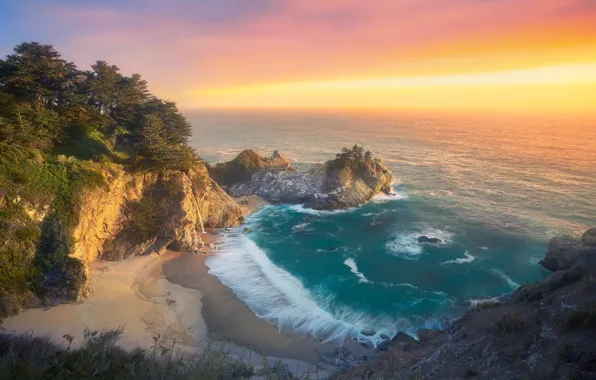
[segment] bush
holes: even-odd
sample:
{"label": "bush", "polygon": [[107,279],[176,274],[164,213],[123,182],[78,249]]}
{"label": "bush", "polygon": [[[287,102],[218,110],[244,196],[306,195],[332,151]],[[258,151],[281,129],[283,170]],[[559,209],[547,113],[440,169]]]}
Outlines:
{"label": "bush", "polygon": [[527,325],[523,319],[520,314],[514,311],[510,311],[502,316],[502,317],[499,321],[495,323],[494,328],[495,333],[501,335],[520,331]]}
{"label": "bush", "polygon": [[592,329],[596,329],[596,303],[593,303],[581,309],[571,310],[565,313],[563,319],[562,323],[562,327],[566,330]]}
{"label": "bush", "polygon": [[[155,345],[148,351],[137,349],[129,352],[117,346],[122,330],[99,332],[86,331],[81,348],[71,349],[70,345],[74,337],[65,334],[66,349],[54,343],[47,337],[0,335],[0,379],[39,379],[43,378],[60,379],[125,379],[129,380],[142,379],[200,379],[209,380],[248,379],[254,375],[254,368],[246,364],[240,359],[232,357],[229,353],[223,350],[214,350],[209,347],[186,360],[173,354],[176,342],[168,343],[155,338]],[[267,379],[277,379],[275,376],[267,375]]]}

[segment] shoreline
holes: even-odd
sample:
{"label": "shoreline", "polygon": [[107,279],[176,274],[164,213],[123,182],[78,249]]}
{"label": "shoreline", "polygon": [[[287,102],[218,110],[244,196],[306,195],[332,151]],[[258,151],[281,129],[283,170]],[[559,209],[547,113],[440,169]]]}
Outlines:
{"label": "shoreline", "polygon": [[[151,254],[117,262],[96,262],[90,266],[92,294],[80,303],[68,303],[46,308],[28,309],[15,316],[5,318],[0,325],[0,330],[4,333],[48,335],[58,344],[66,344],[66,334],[74,337],[72,343],[75,348],[82,343],[86,330],[112,330],[122,328],[122,335],[118,345],[126,349],[142,348],[149,350],[155,343],[155,338],[165,341],[176,341],[176,351],[193,353],[206,347],[222,349],[258,368],[262,366],[264,359],[271,363],[280,362],[290,370],[303,373],[310,369],[317,372],[320,378],[324,378],[351,360],[362,360],[376,357],[379,353],[376,349],[362,346],[355,340],[347,339],[343,342],[324,343],[307,336],[280,331],[278,327],[260,318],[224,284],[215,276],[208,273],[207,258],[218,253],[210,249],[205,253],[197,253],[167,251],[164,255]],[[217,242],[218,230],[211,230],[202,235],[206,245]],[[264,203],[256,202],[252,210],[262,207]]]}

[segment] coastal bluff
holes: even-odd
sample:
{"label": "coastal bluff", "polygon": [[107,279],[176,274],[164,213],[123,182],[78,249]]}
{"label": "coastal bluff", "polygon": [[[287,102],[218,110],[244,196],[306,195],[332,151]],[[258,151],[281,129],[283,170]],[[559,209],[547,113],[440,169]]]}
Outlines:
{"label": "coastal bluff", "polygon": [[[56,257],[60,270],[54,270],[45,276],[45,288],[36,294],[30,291],[0,292],[0,317],[17,314],[24,308],[55,305],[66,301],[80,301],[90,294],[90,265],[100,260],[117,261],[154,253],[162,254],[168,249],[183,251],[195,251],[204,245],[200,234],[208,227],[222,228],[239,226],[242,220],[242,209],[209,175],[207,168],[200,160],[186,170],[158,170],[132,171],[113,163],[87,163],[89,169],[100,181],[101,185],[83,188],[77,198],[76,206],[72,210],[74,225],[49,241],[53,246],[64,247],[60,252],[64,256]],[[8,195],[0,195],[0,212],[20,206],[28,216],[31,227],[43,231],[60,230],[61,222],[52,217],[55,213],[52,200],[41,198],[36,202]],[[18,228],[20,221],[15,219],[12,223]],[[63,243],[60,239],[71,243]]]}
{"label": "coastal bluff", "polygon": [[333,159],[323,163],[313,164],[308,171],[299,171],[291,166],[289,160],[276,150],[271,157],[264,157],[252,150],[244,150],[233,161],[215,164],[210,170],[211,175],[233,197],[256,195],[272,203],[302,204],[307,207],[319,210],[333,210],[354,207],[364,204],[380,193],[390,193],[393,175],[380,159],[372,158],[371,152],[364,152],[361,147],[355,146],[350,149],[346,148]]}

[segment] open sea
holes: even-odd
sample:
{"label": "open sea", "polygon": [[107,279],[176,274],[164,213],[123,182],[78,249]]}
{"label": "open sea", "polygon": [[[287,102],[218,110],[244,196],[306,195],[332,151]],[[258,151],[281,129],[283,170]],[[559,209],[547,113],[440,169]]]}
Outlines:
{"label": "open sea", "polygon": [[[395,196],[380,196],[360,208],[334,212],[315,211],[296,205],[269,206],[248,218],[247,225],[255,231],[247,235],[230,233],[219,256],[208,259],[209,269],[259,316],[285,329],[294,330],[323,339],[354,337],[378,342],[382,333],[391,336],[400,330],[413,335],[419,327],[441,328],[479,299],[503,295],[522,285],[541,278],[547,274],[539,265],[551,236],[564,233],[579,234],[596,223],[596,118],[571,119],[488,116],[452,116],[425,114],[323,111],[197,111],[185,113],[195,129],[191,144],[210,163],[231,160],[243,149],[252,148],[267,156],[277,149],[299,167],[305,169],[312,163],[329,160],[344,146],[360,145],[382,159],[395,175]],[[419,244],[417,238],[422,235],[440,238],[443,242],[437,245]],[[364,329],[375,329],[376,335],[369,338],[359,334]]]}

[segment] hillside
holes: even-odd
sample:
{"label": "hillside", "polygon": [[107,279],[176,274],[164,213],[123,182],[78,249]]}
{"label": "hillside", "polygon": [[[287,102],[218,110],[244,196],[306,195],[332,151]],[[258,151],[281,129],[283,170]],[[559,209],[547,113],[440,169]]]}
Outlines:
{"label": "hillside", "polygon": [[162,100],[149,93],[147,84],[137,73],[129,77],[120,74],[118,68],[99,60],[88,70],[80,70],[73,64],[64,60],[52,46],[33,42],[17,45],[13,54],[0,61],[0,236],[4,244],[0,247],[0,316],[17,313],[21,308],[79,299],[87,293],[88,264],[100,259],[116,259],[162,251],[167,247],[193,251],[202,244],[199,233],[206,227],[224,227],[238,225],[241,214],[239,207],[210,177],[205,165],[187,143],[191,133],[190,125],[172,102]]}

